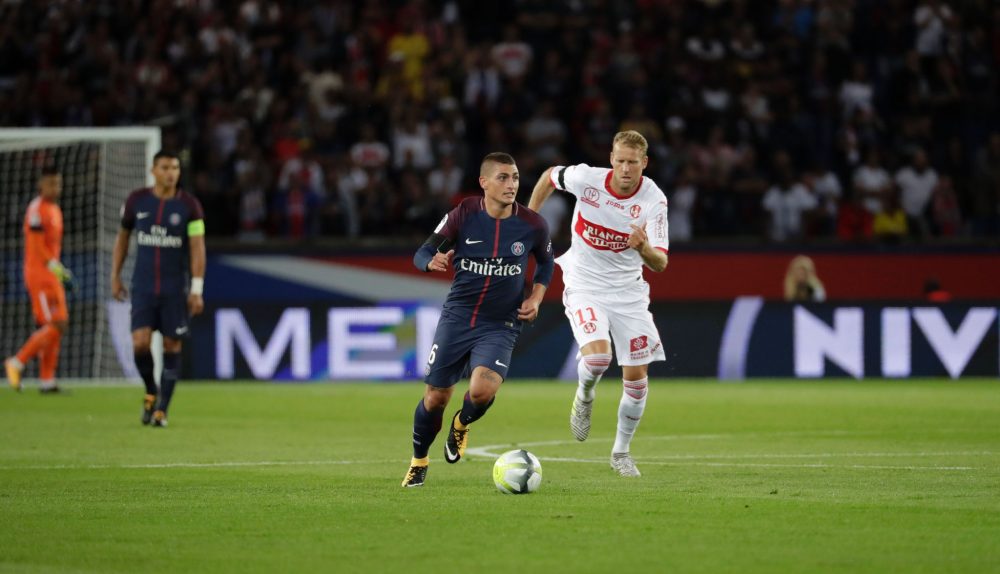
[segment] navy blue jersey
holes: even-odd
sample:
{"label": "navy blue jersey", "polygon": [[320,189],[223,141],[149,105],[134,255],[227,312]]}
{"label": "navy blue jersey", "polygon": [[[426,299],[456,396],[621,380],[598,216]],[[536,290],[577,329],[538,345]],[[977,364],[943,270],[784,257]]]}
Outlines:
{"label": "navy blue jersey", "polygon": [[[446,245],[455,250],[453,262],[455,276],[448,296],[443,306],[443,312],[465,322],[472,328],[479,323],[502,323],[518,327],[517,311],[525,297],[525,278],[528,268],[529,254],[535,257],[537,266],[533,282],[549,286],[554,266],[550,239],[546,221],[535,212],[515,202],[512,215],[504,219],[495,219],[486,212],[483,198],[468,198],[446,215],[434,233],[446,243],[439,250],[447,251]],[[424,271],[436,247],[425,243],[414,259],[418,268]]]}
{"label": "navy blue jersey", "polygon": [[204,216],[200,202],[192,195],[182,190],[177,190],[173,198],[167,199],[157,198],[150,187],[133,191],[127,198],[121,212],[121,227],[135,233],[138,246],[131,285],[132,292],[157,295],[164,293],[169,294],[186,292],[189,281],[189,249],[188,224],[194,221],[203,220]]}

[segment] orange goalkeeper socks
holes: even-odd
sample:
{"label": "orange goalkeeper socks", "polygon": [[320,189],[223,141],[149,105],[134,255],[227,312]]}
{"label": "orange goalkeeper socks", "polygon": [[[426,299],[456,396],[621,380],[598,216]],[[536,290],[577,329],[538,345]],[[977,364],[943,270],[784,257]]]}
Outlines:
{"label": "orange goalkeeper socks", "polygon": [[51,325],[48,324],[35,331],[24,345],[18,352],[16,356],[20,360],[22,364],[26,364],[33,358],[50,345],[53,338],[58,340],[60,336],[59,331]]}
{"label": "orange goalkeeper socks", "polygon": [[40,369],[39,373],[40,377],[43,381],[50,381],[54,380],[61,346],[61,333],[55,330],[55,336],[51,337],[48,344],[41,353],[40,360]]}

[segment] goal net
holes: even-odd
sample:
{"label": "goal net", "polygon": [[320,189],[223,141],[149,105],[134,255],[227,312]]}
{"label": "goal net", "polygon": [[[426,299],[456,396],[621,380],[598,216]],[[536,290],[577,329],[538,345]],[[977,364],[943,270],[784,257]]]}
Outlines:
{"label": "goal net", "polygon": [[[104,379],[135,378],[135,369],[132,361],[128,304],[115,302],[110,295],[110,278],[113,244],[120,225],[120,208],[130,191],[151,184],[152,157],[160,147],[160,128],[71,128],[0,129],[0,299],[0,358],[14,354],[36,327],[23,279],[24,239],[22,229],[24,214],[29,202],[37,195],[37,180],[42,164],[52,162],[63,172],[63,188],[60,203],[64,219],[64,233],[61,260],[76,276],[76,290],[68,293],[69,327],[63,338],[57,374],[57,378]],[[124,282],[131,277],[132,256],[128,258],[123,274]],[[28,377],[37,376],[37,361],[32,361],[25,372]]]}

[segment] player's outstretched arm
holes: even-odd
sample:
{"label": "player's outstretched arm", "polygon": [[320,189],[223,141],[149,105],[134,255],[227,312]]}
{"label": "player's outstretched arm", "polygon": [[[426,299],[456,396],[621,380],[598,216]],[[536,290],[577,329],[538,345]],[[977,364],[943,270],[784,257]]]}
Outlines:
{"label": "player's outstretched arm", "polygon": [[543,173],[534,187],[528,203],[529,208],[537,212],[555,189],[555,186],[552,184],[551,175],[552,168],[550,167]]}
{"label": "player's outstretched arm", "polygon": [[120,228],[116,238],[113,250],[111,280],[112,296],[119,301],[124,301],[128,295],[127,291],[122,282],[120,276],[123,265],[128,253],[130,234],[130,229]]}

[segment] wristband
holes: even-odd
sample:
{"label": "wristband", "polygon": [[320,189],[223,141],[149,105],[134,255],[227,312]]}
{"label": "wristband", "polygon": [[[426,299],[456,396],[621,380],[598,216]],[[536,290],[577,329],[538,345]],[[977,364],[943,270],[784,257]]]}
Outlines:
{"label": "wristband", "polygon": [[201,296],[203,294],[204,284],[204,277],[192,277],[191,281],[190,294]]}

